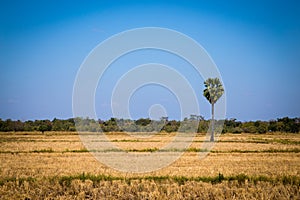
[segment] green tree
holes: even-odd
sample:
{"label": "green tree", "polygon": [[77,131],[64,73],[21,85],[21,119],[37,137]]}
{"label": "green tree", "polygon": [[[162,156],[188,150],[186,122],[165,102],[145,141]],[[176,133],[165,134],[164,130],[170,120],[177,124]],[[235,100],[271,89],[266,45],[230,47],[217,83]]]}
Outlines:
{"label": "green tree", "polygon": [[255,122],[251,121],[247,122],[244,122],[242,125],[243,132],[248,133],[256,133],[258,132],[257,127],[256,125],[255,127]]}
{"label": "green tree", "polygon": [[209,121],[205,120],[200,120],[202,121],[199,121],[198,127],[198,131],[196,132],[201,133],[206,133],[209,127]]}
{"label": "green tree", "polygon": [[221,82],[218,78],[209,78],[204,82],[205,88],[203,92],[204,97],[208,100],[212,107],[212,121],[211,136],[210,141],[214,141],[214,106],[215,104],[223,94],[224,93],[224,89]]}
{"label": "green tree", "polygon": [[39,124],[38,130],[42,132],[43,133],[46,131],[51,131],[52,129],[52,125],[51,121],[47,120],[40,120],[36,123],[40,123]]}
{"label": "green tree", "polygon": [[151,120],[148,118],[141,118],[137,120],[136,121],[135,123],[136,125],[145,126],[151,123]]}

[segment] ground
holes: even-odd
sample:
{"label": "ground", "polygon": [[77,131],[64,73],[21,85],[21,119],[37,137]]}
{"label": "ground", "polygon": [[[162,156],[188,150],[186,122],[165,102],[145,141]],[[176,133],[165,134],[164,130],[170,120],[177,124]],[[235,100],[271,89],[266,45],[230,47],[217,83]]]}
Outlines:
{"label": "ground", "polygon": [[[76,132],[46,132],[42,134],[38,132],[2,132],[0,136],[0,199],[97,199],[101,198],[114,199],[222,199],[226,198],[235,199],[300,199],[300,134],[287,134],[283,133],[267,134],[227,134],[221,135],[215,145],[205,158],[199,159],[199,152],[204,151],[202,144],[206,140],[204,135],[197,135],[191,145],[180,158],[170,165],[154,172],[142,173],[126,173],[115,170],[99,162],[85,147]],[[129,153],[141,154],[146,153],[151,154],[156,150],[169,143],[176,134],[161,133],[149,138],[140,138],[138,134],[132,136],[125,133],[108,133],[107,136],[110,142]],[[88,135],[93,133],[83,133]]]}

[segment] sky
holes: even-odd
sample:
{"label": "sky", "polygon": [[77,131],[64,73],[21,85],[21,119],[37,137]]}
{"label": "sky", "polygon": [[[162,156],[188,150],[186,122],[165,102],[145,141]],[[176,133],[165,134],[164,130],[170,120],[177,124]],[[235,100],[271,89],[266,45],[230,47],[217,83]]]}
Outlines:
{"label": "sky", "polygon": [[[72,105],[72,98],[74,83],[81,65],[92,50],[99,44],[114,35],[127,30],[146,27],[158,27],[170,29],[183,33],[203,46],[215,63],[220,72],[226,93],[222,98],[226,98],[226,118],[235,118],[242,121],[257,120],[269,120],[287,116],[292,117],[300,117],[300,19],[300,1],[201,1],[162,1],[156,0],[108,1],[104,0],[96,1],[19,1],[0,1],[0,119],[26,120],[64,118],[73,118]],[[161,63],[172,67],[189,81],[196,94],[201,113],[190,113],[210,118],[210,105],[202,94],[204,87],[202,77],[197,75],[190,65],[183,59],[171,53],[148,49],[129,53],[121,57],[111,64],[97,86],[95,97],[95,110],[99,119],[108,119],[113,116],[111,107],[112,101],[112,92],[121,77],[136,66],[147,63]],[[180,102],[171,91],[158,85],[147,85],[134,92],[128,101],[132,119],[157,115],[165,115],[172,119],[181,119]]]}

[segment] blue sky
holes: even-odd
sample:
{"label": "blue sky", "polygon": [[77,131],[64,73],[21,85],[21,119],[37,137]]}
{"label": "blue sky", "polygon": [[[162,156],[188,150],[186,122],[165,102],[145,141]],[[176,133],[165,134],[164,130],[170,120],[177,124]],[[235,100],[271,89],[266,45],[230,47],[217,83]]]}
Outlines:
{"label": "blue sky", "polygon": [[[226,90],[227,112],[226,117],[241,120],[267,120],[285,116],[294,117],[300,117],[300,90],[300,3],[295,1],[144,1],[132,1],[1,1],[0,6],[0,82],[1,86],[0,103],[0,118],[5,119],[9,118],[25,120],[32,119],[40,119],[67,118],[72,117],[72,98],[73,86],[77,72],[82,62],[92,49],[101,42],[113,35],[132,28],[149,27],[160,27],[172,29],[181,32],[194,39],[205,48],[219,68]],[[118,79],[131,67],[148,62],[155,62],[169,64],[181,72],[190,82],[197,94],[201,115],[210,118],[210,106],[202,95],[203,81],[201,77],[197,77],[186,63],[179,58],[159,52],[150,50],[131,54],[127,57],[121,58],[109,68],[106,75],[100,83],[96,95],[96,110],[99,118],[106,119],[111,117],[110,102],[111,92]],[[149,107],[157,103],[163,104],[170,118],[179,118],[180,112],[176,99],[169,91],[153,86],[140,88],[132,97],[130,106],[133,118],[147,117]]]}

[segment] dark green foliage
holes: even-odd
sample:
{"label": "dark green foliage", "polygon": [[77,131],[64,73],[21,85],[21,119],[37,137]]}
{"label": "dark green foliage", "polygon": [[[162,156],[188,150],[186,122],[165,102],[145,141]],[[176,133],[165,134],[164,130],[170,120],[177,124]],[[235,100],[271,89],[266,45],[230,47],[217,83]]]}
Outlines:
{"label": "dark green foliage", "polygon": [[300,151],[300,149],[299,148],[283,149],[276,149],[270,148],[272,149],[256,150],[242,150],[238,149],[226,151],[212,150],[209,152],[214,153],[299,153]]}
{"label": "dark green foliage", "polygon": [[74,120],[72,119],[65,120],[61,120],[54,118],[54,120],[52,122],[52,131],[74,131],[75,129]]}
{"label": "dark green foliage", "polygon": [[198,131],[196,132],[201,133],[206,133],[207,132],[209,128],[209,124],[210,122],[206,120],[201,120],[200,122],[199,120]]}
{"label": "dark green foliage", "polygon": [[222,132],[225,133],[229,132],[230,133],[240,133],[244,131],[241,128],[241,122],[237,122],[235,118],[230,118],[232,119],[225,119],[224,122],[224,127]]}
{"label": "dark green foliage", "polygon": [[159,150],[159,149],[155,147],[156,148],[152,148],[138,149],[131,149],[127,151],[129,152],[154,152]]}
{"label": "dark green foliage", "polygon": [[121,149],[115,149],[95,150],[88,150],[84,148],[83,149],[79,149],[71,150],[67,149],[63,151],[54,151],[54,150],[50,148],[51,149],[44,149],[28,151],[0,151],[0,154],[15,154],[24,153],[22,154],[29,153],[76,153],[97,152],[124,152],[122,151],[131,152],[146,152],[150,153],[157,152],[204,152],[229,154],[236,153],[289,153],[300,153],[300,149],[298,148],[278,149],[273,149],[273,148],[261,150],[243,150],[237,149],[224,151],[216,150],[212,150],[210,151],[206,149],[196,148],[179,149],[179,148],[162,149],[154,148],[134,149],[123,150]]}
{"label": "dark green foliage", "polygon": [[[30,120],[23,122],[19,120],[15,121],[10,119],[4,120],[0,119],[0,132],[19,131],[39,131],[43,133],[46,131],[84,131],[95,132],[99,131],[108,132],[118,132],[122,131],[131,132],[165,132],[169,133],[174,132],[190,132],[207,133],[209,130],[210,120],[205,120],[202,116],[191,115],[191,118],[186,118],[182,121],[173,120],[157,121],[146,118],[136,120],[112,118],[106,121],[90,119],[88,118],[72,118],[64,120],[63,119],[43,120],[38,120],[32,121]],[[254,121],[244,122],[236,121],[236,119],[214,120],[216,127],[214,128],[221,128],[217,125],[222,123],[220,122],[224,122],[222,133],[259,133],[261,134],[269,132],[275,132],[300,133],[300,118],[292,118],[284,117],[276,120],[266,121]],[[155,129],[160,126],[159,130]]]}
{"label": "dark green foliage", "polygon": [[137,125],[145,126],[151,123],[151,120],[148,118],[141,118],[135,121],[136,126]]}
{"label": "dark green foliage", "polygon": [[173,177],[173,181],[177,182],[179,185],[183,185],[185,182],[189,180],[189,178],[182,176],[178,177]]}
{"label": "dark green foliage", "polygon": [[72,150],[66,149],[65,153],[66,152],[80,153],[88,152],[90,151],[85,148],[83,148],[79,150]]}
{"label": "dark green foliage", "polygon": [[254,124],[254,122],[250,121],[251,122],[246,122],[242,124],[242,126],[243,132],[248,133],[257,133],[257,128]]}
{"label": "dark green foliage", "polygon": [[35,150],[29,152],[36,153],[53,153],[54,151],[54,150],[50,148],[51,149],[47,149]]}
{"label": "dark green foliage", "polygon": [[178,129],[180,125],[180,121],[172,120],[170,121],[169,121],[163,126],[162,131],[168,132],[169,133],[173,132],[177,132]]}
{"label": "dark green foliage", "polygon": [[237,134],[244,132],[243,131],[243,129],[239,127],[234,127],[231,132]]}
{"label": "dark green foliage", "polygon": [[224,179],[225,181],[225,179],[223,174],[219,173],[220,174],[216,177],[212,179],[211,183],[216,184],[217,183],[221,183]]}
{"label": "dark green foliage", "polygon": [[285,132],[298,133],[300,130],[300,119],[298,118],[293,118],[283,117],[285,118],[280,118],[276,120],[278,121],[276,122],[281,123],[282,126],[280,127],[277,128],[281,130],[276,130],[279,131]]}

